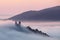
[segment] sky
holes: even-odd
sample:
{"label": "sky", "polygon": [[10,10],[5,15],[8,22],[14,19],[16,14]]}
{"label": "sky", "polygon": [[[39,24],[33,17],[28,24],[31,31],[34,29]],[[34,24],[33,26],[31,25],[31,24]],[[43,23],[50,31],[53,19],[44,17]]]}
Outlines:
{"label": "sky", "polygon": [[26,11],[33,10],[39,10],[51,7],[56,6],[58,6],[59,5],[60,7],[60,0],[44,0],[46,1],[42,0],[0,0],[0,18],[7,18],[18,14]]}

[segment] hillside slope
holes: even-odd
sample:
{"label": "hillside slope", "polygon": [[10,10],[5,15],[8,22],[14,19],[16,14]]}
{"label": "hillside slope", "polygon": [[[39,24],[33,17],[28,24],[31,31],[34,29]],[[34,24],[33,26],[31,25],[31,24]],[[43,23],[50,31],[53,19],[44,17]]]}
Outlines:
{"label": "hillside slope", "polygon": [[39,20],[50,21],[60,21],[60,6],[56,6],[56,7],[47,8],[39,11],[28,11],[21,14],[19,14],[8,19],[13,20],[23,20],[26,21],[24,20],[28,21],[26,20],[30,21],[34,20],[38,20],[41,21]]}

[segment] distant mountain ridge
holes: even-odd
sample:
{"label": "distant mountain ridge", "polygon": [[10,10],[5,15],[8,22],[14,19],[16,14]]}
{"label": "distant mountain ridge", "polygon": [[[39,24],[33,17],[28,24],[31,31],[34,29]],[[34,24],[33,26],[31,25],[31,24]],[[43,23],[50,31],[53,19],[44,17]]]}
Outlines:
{"label": "distant mountain ridge", "polygon": [[47,8],[39,11],[31,11],[33,10],[25,12],[21,14],[19,14],[8,19],[11,20],[16,20],[27,21],[27,20],[30,21],[60,21],[60,6],[56,6],[56,7]]}

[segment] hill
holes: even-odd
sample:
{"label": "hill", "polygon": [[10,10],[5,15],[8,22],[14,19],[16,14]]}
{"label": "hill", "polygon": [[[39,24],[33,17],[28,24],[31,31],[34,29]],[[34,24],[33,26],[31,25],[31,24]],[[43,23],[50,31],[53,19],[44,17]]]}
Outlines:
{"label": "hill", "polygon": [[54,6],[56,7],[47,8],[42,10],[36,11],[31,11],[33,10],[25,12],[24,12],[15,16],[14,16],[8,19],[11,20],[15,20],[28,21],[60,21],[60,6]]}

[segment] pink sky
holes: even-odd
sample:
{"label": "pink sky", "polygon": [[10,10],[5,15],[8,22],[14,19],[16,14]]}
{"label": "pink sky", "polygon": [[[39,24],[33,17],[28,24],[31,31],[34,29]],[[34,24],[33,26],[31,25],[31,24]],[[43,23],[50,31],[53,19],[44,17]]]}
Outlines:
{"label": "pink sky", "polygon": [[0,18],[3,16],[7,16],[5,17],[9,16],[7,17],[13,16],[22,12],[29,10],[39,10],[50,7],[59,5],[60,7],[60,0],[44,0],[46,1],[42,0],[0,0]]}

